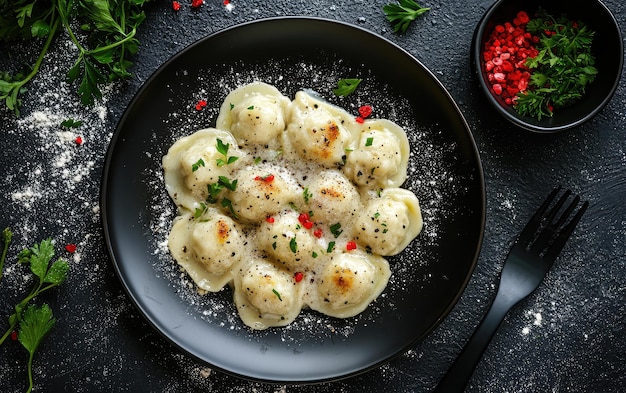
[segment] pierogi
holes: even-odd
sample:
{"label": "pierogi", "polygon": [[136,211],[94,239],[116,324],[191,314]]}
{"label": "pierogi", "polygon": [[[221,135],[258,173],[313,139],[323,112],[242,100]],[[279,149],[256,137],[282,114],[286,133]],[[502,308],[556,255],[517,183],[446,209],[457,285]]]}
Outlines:
{"label": "pierogi", "polygon": [[357,119],[345,110],[322,100],[312,93],[299,90],[292,101],[273,86],[260,82],[254,82],[231,91],[221,105],[215,128],[206,128],[176,140],[162,160],[166,190],[179,209],[168,238],[168,246],[173,257],[203,292],[217,292],[230,284],[238,312],[245,325],[258,330],[290,324],[305,307],[336,318],[348,318],[361,313],[383,292],[392,273],[385,257],[398,254],[420,233],[423,224],[418,198],[410,191],[399,187],[406,181],[409,152],[409,144],[404,130],[392,121],[384,119]]}

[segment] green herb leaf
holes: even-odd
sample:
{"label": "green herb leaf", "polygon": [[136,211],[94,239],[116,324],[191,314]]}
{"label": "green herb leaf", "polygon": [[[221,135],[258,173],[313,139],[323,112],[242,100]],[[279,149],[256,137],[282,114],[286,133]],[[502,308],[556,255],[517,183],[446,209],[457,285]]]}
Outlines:
{"label": "green herb leaf", "polygon": [[72,117],[61,122],[61,126],[67,128],[75,128],[79,127],[83,124],[82,121],[78,120],[74,120]]}
{"label": "green herb leaf", "polygon": [[366,140],[365,146],[368,147],[372,146],[374,138],[372,137],[368,137]]}
{"label": "green herb leaf", "polygon": [[337,88],[332,90],[335,95],[344,97],[349,95],[353,93],[361,82],[363,79],[352,78],[350,79],[342,79],[337,82]]}
{"label": "green herb leaf", "polygon": [[282,298],[280,294],[276,289],[272,289],[272,291],[278,298],[282,303]]}
{"label": "green herb leaf", "polygon": [[327,253],[331,253],[332,252],[334,248],[336,243],[334,241],[330,241],[332,242],[329,242],[327,249]]}
{"label": "green herb leaf", "polygon": [[32,365],[35,352],[43,340],[49,333],[55,323],[52,312],[48,305],[44,304],[39,307],[33,305],[29,306],[24,312],[21,318],[20,329],[18,335],[18,340],[24,347],[29,352],[28,369],[29,387],[27,392],[31,392],[34,384],[33,379]]}
{"label": "green herb leaf", "polygon": [[344,231],[342,230],[341,229],[341,224],[339,223],[337,223],[332,225],[331,224],[330,229],[331,233],[333,234],[335,238],[339,237],[339,235]]}
{"label": "green herb leaf", "polygon": [[196,163],[192,164],[192,172],[193,172],[197,171],[200,167],[204,167],[205,165],[205,163],[201,157]]}
{"label": "green herb leaf", "polygon": [[291,238],[289,245],[291,251],[295,254],[297,251],[297,244],[296,237],[292,237],[294,238]]}
{"label": "green herb leaf", "polygon": [[399,4],[388,4],[383,6],[383,10],[386,15],[387,20],[392,24],[395,33],[405,33],[407,30],[411,22],[426,12],[430,10],[430,8],[421,7],[420,5],[413,0],[399,0]]}
{"label": "green herb leaf", "polygon": [[65,280],[67,276],[69,270],[69,266],[67,262],[59,259],[52,264],[46,273],[45,278],[44,276],[43,282],[58,285],[62,284]]}
{"label": "green herb leaf", "polygon": [[24,249],[18,256],[19,263],[28,263],[32,272],[42,281],[44,281],[48,268],[49,263],[54,254],[54,248],[51,239],[46,239],[37,244],[33,245],[30,249]]}
{"label": "green herb leaf", "polygon": [[29,353],[33,354],[39,346],[41,342],[53,327],[55,323],[51,309],[47,304],[44,304],[39,307],[32,305],[27,308],[24,312],[21,319],[20,328],[18,338],[21,344],[26,348]]}
{"label": "green herb leaf", "polygon": [[595,58],[591,51],[594,32],[581,22],[571,20],[565,17],[555,18],[543,9],[539,9],[536,17],[531,19],[526,26],[526,31],[541,38],[536,46],[538,53],[535,57],[525,59],[525,66],[532,70],[528,90],[518,93],[514,107],[520,115],[538,118],[553,116],[553,110],[571,105],[581,98],[584,94],[587,86],[595,80],[598,71],[595,65]]}
{"label": "green herb leaf", "polygon": [[305,187],[303,191],[303,196],[305,203],[308,203],[311,197],[313,196],[311,192],[310,192],[308,187]]}

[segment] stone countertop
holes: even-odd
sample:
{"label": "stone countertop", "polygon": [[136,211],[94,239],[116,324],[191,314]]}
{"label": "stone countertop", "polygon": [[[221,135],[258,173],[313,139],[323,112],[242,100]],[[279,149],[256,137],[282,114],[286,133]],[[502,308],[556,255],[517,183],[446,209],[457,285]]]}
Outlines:
{"label": "stone countertop", "polygon": [[[0,107],[0,227],[11,227],[15,236],[0,287],[0,315],[7,315],[31,285],[24,271],[13,263],[16,252],[47,236],[56,240],[58,253],[71,262],[72,272],[66,283],[44,298],[54,309],[58,322],[36,355],[34,368],[36,391],[73,392],[225,392],[427,392],[433,388],[457,355],[493,299],[498,278],[508,247],[540,200],[556,184],[566,185],[590,201],[590,208],[541,286],[506,316],[467,387],[467,392],[620,392],[626,390],[626,109],[626,91],[624,77],[611,101],[592,121],[575,129],[553,135],[537,135],[512,128],[490,108],[471,77],[468,53],[473,29],[491,1],[424,1],[431,11],[411,25],[405,35],[394,34],[381,11],[385,1],[231,1],[231,8],[216,0],[208,0],[195,11],[186,4],[176,13],[168,1],[155,1],[146,8],[146,18],[137,35],[141,43],[131,80],[113,85],[93,108],[79,105],[73,87],[64,83],[64,73],[75,52],[66,35],[57,37],[38,77],[29,84],[20,118]],[[103,238],[99,206],[100,179],[108,143],[127,104],[150,75],[173,55],[200,38],[246,21],[286,15],[314,16],[344,21],[374,32],[404,48],[432,71],[453,96],[470,126],[480,153],[485,174],[487,206],[484,240],[478,263],[462,297],[447,318],[422,342],[377,369],[340,381],[310,386],[272,385],[247,381],[214,370],[177,351],[146,323],[128,298],[112,268]],[[16,342],[8,340],[0,348],[0,387],[3,392],[26,391],[26,351]],[[54,121],[71,117],[83,119],[85,125],[78,130],[85,143],[77,149],[74,132],[61,132]],[[622,35],[626,37],[626,7],[616,0],[604,2],[622,25]],[[0,45],[0,65],[9,64],[8,49]],[[77,244],[77,253],[65,253],[62,244]]]}

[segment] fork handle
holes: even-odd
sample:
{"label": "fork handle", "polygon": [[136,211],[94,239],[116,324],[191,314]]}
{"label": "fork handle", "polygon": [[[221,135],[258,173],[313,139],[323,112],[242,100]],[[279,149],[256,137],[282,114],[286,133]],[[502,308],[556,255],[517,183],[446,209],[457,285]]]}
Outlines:
{"label": "fork handle", "polygon": [[476,367],[495,332],[508,312],[518,301],[510,298],[499,290],[487,313],[472,335],[459,355],[436,387],[434,392],[439,393],[463,392]]}

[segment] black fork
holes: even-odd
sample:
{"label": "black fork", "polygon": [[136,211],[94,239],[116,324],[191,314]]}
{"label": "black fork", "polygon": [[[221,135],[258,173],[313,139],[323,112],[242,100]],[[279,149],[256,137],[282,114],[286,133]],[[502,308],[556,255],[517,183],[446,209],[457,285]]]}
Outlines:
{"label": "black fork", "polygon": [[583,202],[570,221],[565,223],[580,202],[580,198],[577,194],[563,210],[563,207],[573,192],[567,190],[557,199],[561,187],[556,187],[536,212],[522,231],[509,252],[502,270],[497,294],[489,310],[462,351],[438,385],[434,392],[462,392],[465,388],[492,337],[507,313],[513,306],[533,292],[541,282],[564,246],[588,206],[588,201]]}

